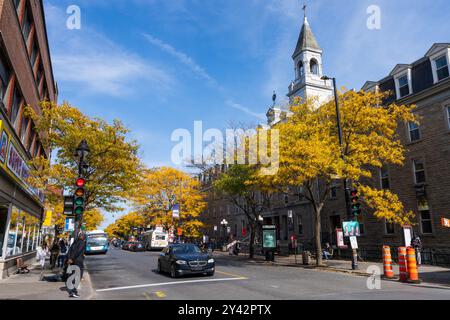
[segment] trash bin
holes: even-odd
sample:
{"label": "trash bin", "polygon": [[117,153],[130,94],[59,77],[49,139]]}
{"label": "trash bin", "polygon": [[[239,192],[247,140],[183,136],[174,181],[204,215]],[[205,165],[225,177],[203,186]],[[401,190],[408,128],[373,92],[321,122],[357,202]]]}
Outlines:
{"label": "trash bin", "polygon": [[302,259],[303,265],[309,265],[310,263],[310,252],[308,251],[303,251],[302,255]]}

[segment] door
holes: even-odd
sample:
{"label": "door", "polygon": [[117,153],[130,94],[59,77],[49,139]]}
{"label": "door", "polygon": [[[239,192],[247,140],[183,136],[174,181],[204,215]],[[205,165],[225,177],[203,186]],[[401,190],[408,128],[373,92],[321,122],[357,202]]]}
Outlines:
{"label": "door", "polygon": [[336,231],[334,231],[338,228],[341,228],[341,219],[340,215],[333,215],[335,216],[330,216],[330,237],[329,241],[331,245],[337,245],[337,238]]}

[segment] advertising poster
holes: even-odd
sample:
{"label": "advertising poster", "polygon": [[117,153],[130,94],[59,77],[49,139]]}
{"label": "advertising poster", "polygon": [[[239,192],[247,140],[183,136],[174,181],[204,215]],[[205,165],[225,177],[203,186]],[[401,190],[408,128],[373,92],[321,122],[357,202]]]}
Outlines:
{"label": "advertising poster", "polygon": [[275,226],[263,226],[263,248],[266,249],[275,249],[277,244],[276,237],[276,230]]}
{"label": "advertising poster", "polygon": [[[0,161],[3,165],[5,162],[5,161],[7,153],[8,140],[8,136],[6,132],[4,131],[1,132],[0,143]],[[1,120],[0,122],[0,128],[1,126]]]}
{"label": "advertising poster", "polygon": [[343,226],[344,236],[347,237],[356,236],[360,236],[359,222],[355,221],[345,221],[347,222],[343,222]]}

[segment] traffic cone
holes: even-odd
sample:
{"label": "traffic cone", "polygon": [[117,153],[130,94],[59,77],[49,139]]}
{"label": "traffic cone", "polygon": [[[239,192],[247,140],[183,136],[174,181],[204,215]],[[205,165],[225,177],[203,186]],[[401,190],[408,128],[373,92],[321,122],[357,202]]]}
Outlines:
{"label": "traffic cone", "polygon": [[394,273],[392,267],[392,261],[390,247],[388,246],[383,246],[383,250],[382,248],[383,254],[383,258],[384,276],[387,278],[392,278],[394,277]]}
{"label": "traffic cone", "polygon": [[398,250],[398,261],[399,265],[400,281],[403,282],[407,282],[408,278],[408,274],[407,263],[406,259],[407,251],[406,247],[399,247]]}
{"label": "traffic cone", "polygon": [[408,282],[415,283],[420,283],[417,266],[416,259],[415,249],[412,247],[408,247],[407,250],[407,268],[409,272],[409,277]]}

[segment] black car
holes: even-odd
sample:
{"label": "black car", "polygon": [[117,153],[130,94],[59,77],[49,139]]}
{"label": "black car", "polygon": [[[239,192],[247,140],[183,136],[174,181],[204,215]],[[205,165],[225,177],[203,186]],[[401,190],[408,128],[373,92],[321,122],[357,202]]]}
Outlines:
{"label": "black car", "polygon": [[158,272],[169,272],[172,278],[175,278],[179,276],[190,274],[205,274],[209,276],[213,276],[215,271],[215,261],[210,255],[204,252],[197,246],[193,244],[173,244],[163,249],[158,260]]}

